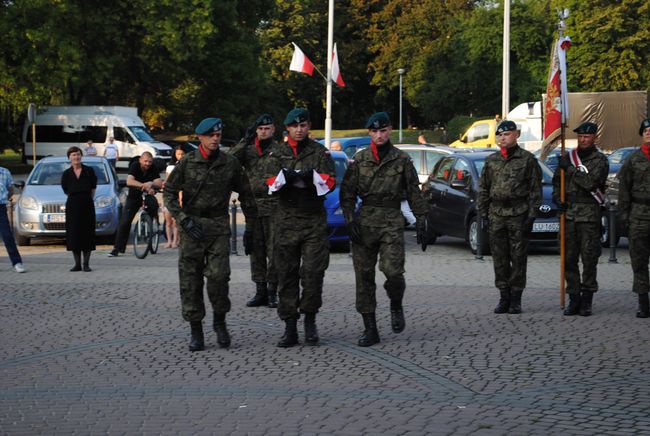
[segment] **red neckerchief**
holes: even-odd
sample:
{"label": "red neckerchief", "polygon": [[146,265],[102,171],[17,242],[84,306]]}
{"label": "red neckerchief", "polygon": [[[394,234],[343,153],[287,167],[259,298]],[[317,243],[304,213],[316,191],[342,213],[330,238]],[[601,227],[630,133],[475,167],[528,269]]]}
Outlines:
{"label": "red neckerchief", "polygon": [[377,145],[371,139],[371,142],[370,147],[373,155],[376,161],[379,162],[380,158],[379,159],[379,154],[377,149]]}
{"label": "red neckerchief", "polygon": [[263,151],[260,145],[260,141],[258,137],[255,137],[255,146],[257,150],[259,156],[262,156],[263,152]]}
{"label": "red neckerchief", "polygon": [[288,137],[287,142],[292,149],[295,157],[296,156],[297,158],[297,150],[298,142],[292,138],[290,137]]}
{"label": "red neckerchief", "polygon": [[642,152],[646,155],[646,157],[650,159],[650,143],[645,143],[641,145],[641,148]]}
{"label": "red neckerchief", "polygon": [[202,144],[199,145],[199,150],[204,159],[208,160],[209,158],[209,156],[204,149]]}
{"label": "red neckerchief", "polygon": [[508,157],[508,151],[506,147],[501,147],[500,150],[500,152],[504,159],[507,159]]}

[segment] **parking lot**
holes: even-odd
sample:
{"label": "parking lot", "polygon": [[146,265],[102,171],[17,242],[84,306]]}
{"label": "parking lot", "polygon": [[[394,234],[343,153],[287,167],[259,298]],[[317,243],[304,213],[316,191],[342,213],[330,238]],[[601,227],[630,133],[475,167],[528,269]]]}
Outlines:
{"label": "parking lot", "polygon": [[625,239],[616,264],[607,263],[608,250],[604,250],[599,267],[600,292],[596,295],[593,317],[564,317],[559,307],[558,257],[551,248],[531,253],[523,315],[494,315],[491,311],[497,300],[490,257],[476,261],[462,241],[443,237],[423,254],[416,246],[412,232],[407,232],[407,330],[398,336],[390,331],[388,304],[379,279],[378,320],[382,343],[367,349],[355,345],[362,321],[354,309],[354,273],[347,253],[334,253],[325,278],[324,305],[318,319],[322,342],[320,347],[276,348],[283,326],[273,309],[244,307],[253,290],[246,256],[231,256],[233,309],[228,319],[234,343],[229,350],[217,348],[214,332],[206,333],[206,352],[188,353],[189,328],[180,317],[176,250],[165,250],[139,261],[128,251],[125,257],[106,258],[110,246],[100,246],[91,259],[92,273],[69,273],[71,257],[62,244],[26,246],[22,250],[28,274],[14,274],[3,250],[0,254],[2,346],[0,350],[0,432],[4,434],[136,433],[163,434],[475,434],[649,434],[650,430],[648,407],[650,322],[635,318],[636,298],[631,292],[631,272]]}

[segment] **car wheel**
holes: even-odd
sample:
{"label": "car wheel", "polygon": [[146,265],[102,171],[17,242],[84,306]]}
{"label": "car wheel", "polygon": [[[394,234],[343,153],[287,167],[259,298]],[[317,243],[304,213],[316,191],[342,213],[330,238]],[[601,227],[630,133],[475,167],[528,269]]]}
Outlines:
{"label": "car wheel", "polygon": [[[608,213],[601,214],[601,246],[605,248],[610,248],[610,223]],[[617,246],[620,240],[620,237],[617,233],[615,240],[615,246]]]}
{"label": "car wheel", "polygon": [[23,235],[16,234],[15,236],[16,242],[18,246],[29,246],[31,241],[29,237],[21,236]]}
{"label": "car wheel", "polygon": [[[466,238],[472,254],[477,254],[478,250],[479,223],[477,216],[472,216],[469,221]],[[489,242],[487,232],[484,231],[482,235],[482,241],[481,254],[489,254]]]}

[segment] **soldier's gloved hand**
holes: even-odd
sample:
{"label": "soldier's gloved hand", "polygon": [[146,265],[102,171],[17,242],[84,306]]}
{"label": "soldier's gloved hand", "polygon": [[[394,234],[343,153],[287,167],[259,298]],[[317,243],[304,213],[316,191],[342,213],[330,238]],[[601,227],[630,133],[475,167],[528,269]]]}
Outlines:
{"label": "soldier's gloved hand", "polygon": [[522,229],[525,235],[529,235],[532,231],[533,225],[535,220],[535,216],[527,216],[523,221],[522,225]]}
{"label": "soldier's gloved hand", "polygon": [[359,223],[353,220],[349,224],[349,231],[350,241],[354,244],[362,244],[361,229]]}
{"label": "soldier's gloved hand", "polygon": [[256,133],[257,126],[254,124],[252,125],[247,127],[245,134],[245,140],[247,144],[253,144],[257,134]]}
{"label": "soldier's gloved hand", "polygon": [[243,242],[245,255],[249,255],[252,253],[254,245],[254,229],[257,224],[257,219],[248,218],[246,221],[246,225],[243,237]]}
{"label": "soldier's gloved hand", "polygon": [[428,240],[427,235],[427,222],[426,217],[418,217],[415,225],[416,229],[416,240],[417,244],[421,246],[423,251],[425,251]]}
{"label": "soldier's gloved hand", "polygon": [[570,205],[566,202],[556,202],[558,211],[560,213],[564,213],[568,210],[569,206]]}
{"label": "soldier's gloved hand", "polygon": [[195,241],[200,241],[204,236],[201,225],[199,222],[194,221],[194,219],[190,217],[187,217],[182,220],[180,224],[184,231]]}
{"label": "soldier's gloved hand", "polygon": [[291,184],[297,180],[299,176],[297,172],[293,169],[283,168],[282,171],[285,178],[287,184]]}
{"label": "soldier's gloved hand", "polygon": [[311,168],[305,168],[300,171],[299,175],[300,177],[305,183],[310,184],[313,182],[313,169]]}
{"label": "soldier's gloved hand", "polygon": [[563,154],[565,155],[561,156],[558,162],[558,167],[564,169],[565,171],[568,170],[569,167],[571,167],[571,163],[568,154]]}

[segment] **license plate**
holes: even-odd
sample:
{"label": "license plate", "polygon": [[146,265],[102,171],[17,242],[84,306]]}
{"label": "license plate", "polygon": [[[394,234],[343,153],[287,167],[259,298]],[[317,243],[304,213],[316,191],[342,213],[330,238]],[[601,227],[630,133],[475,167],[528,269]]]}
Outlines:
{"label": "license plate", "polygon": [[533,226],[532,231],[535,232],[558,232],[559,230],[559,222],[546,222],[542,223],[534,223]]}
{"label": "license plate", "polygon": [[45,222],[48,223],[65,223],[65,214],[47,214],[45,217]]}

